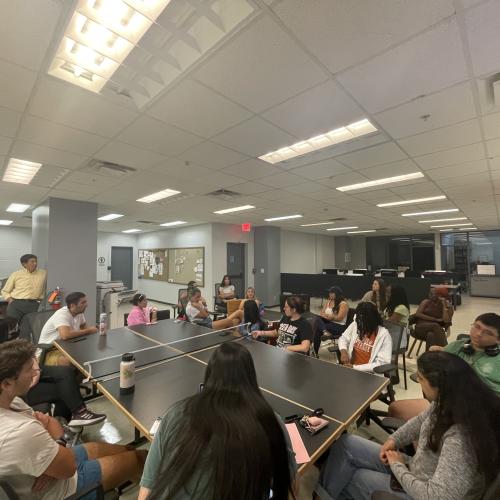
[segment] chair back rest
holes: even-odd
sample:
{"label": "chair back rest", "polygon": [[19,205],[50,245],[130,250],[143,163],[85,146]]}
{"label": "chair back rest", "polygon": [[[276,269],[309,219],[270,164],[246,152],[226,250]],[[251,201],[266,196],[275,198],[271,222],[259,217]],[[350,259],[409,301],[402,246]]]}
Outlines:
{"label": "chair back rest", "polygon": [[346,321],[346,327],[350,325],[354,320],[355,315],[356,313],[356,309],[350,307],[347,314]]}
{"label": "chair back rest", "polygon": [[170,319],[171,316],[169,308],[165,310],[158,310],[157,313],[157,319],[158,321],[163,320]]}
{"label": "chair back rest", "polygon": [[18,496],[10,485],[8,479],[7,481],[1,480],[0,481],[0,492],[2,492],[6,495],[0,495],[0,499],[7,498],[7,500],[19,500],[19,496]]}
{"label": "chair back rest", "polygon": [[29,340],[36,345],[39,343],[39,339],[43,328],[45,324],[48,320],[56,311],[52,309],[48,309],[50,310],[45,310],[26,314],[21,320],[20,327],[20,337]]}
{"label": "chair back rest", "polygon": [[500,473],[499,473],[496,478],[489,486],[486,491],[484,497],[483,495],[483,500],[497,500],[500,496]]}
{"label": "chair back rest", "polygon": [[178,302],[182,301],[181,300],[181,295],[184,299],[185,296],[187,299],[188,295],[188,288],[179,288],[178,291]]}
{"label": "chair back rest", "polygon": [[243,299],[233,299],[226,302],[227,308],[227,314],[229,315],[236,311],[240,307],[242,300]]}
{"label": "chair back rest", "polygon": [[129,313],[125,313],[124,316],[124,326],[128,326],[128,317]]}
{"label": "chair back rest", "polygon": [[391,336],[392,340],[392,363],[396,364],[401,345],[403,335],[405,328],[400,324],[391,322],[387,320],[384,320],[383,325],[389,332]]}
{"label": "chair back rest", "polygon": [[18,329],[18,323],[16,319],[7,317],[0,319],[0,343],[10,340],[16,336]]}

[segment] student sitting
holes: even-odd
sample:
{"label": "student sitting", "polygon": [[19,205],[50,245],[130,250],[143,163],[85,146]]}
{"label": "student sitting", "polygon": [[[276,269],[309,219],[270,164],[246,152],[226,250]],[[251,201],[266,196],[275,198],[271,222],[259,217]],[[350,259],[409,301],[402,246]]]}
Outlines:
{"label": "student sitting", "polygon": [[261,306],[261,302],[256,298],[256,293],[255,288],[251,287],[248,287],[245,294],[245,298],[241,301],[239,308],[241,310],[243,310],[244,304],[247,300],[251,300],[255,301],[260,310]]}
{"label": "student sitting", "polygon": [[[474,369],[481,380],[488,385],[500,398],[500,316],[494,313],[485,313],[476,318],[470,329],[470,339],[452,342],[445,347],[435,346],[431,347],[430,351],[441,350],[456,355],[463,359]],[[389,415],[406,421],[427,409],[429,405],[426,399],[406,399],[393,402],[389,406]]]}
{"label": "student sitting", "polygon": [[[321,472],[316,491],[322,499],[350,498],[357,499],[370,499],[374,490],[390,492],[408,500],[447,500],[480,499],[487,485],[498,475],[500,468],[500,400],[479,378],[471,367],[457,356],[442,352],[426,352],[417,360],[417,375],[425,396],[432,403],[428,409],[408,422],[389,437],[382,446],[361,437],[345,434],[331,447],[328,459]],[[411,458],[397,450],[416,441],[418,442],[415,455]],[[401,489],[401,493],[392,490],[391,472]]]}
{"label": "student sitting", "polygon": [[186,307],[186,314],[190,322],[218,330],[219,329],[226,329],[237,325],[241,322],[237,314],[240,311],[237,311],[228,317],[220,320],[212,320],[209,315],[206,300],[201,296],[201,292],[198,288],[194,288],[189,302]]}
{"label": "student sitting", "polygon": [[387,329],[383,327],[383,321],[374,303],[370,302],[362,302],[357,305],[355,320],[347,328],[338,341],[338,345],[340,350],[340,362],[345,366],[354,368],[361,371],[372,372],[374,368],[381,365],[390,363],[392,354],[392,339]]}
{"label": "student sitting", "polygon": [[410,313],[409,305],[405,289],[399,285],[388,286],[387,289],[389,298],[383,315],[384,319],[393,323],[401,325],[404,329],[403,336],[401,340],[401,348],[406,348],[408,341],[408,325]]}
{"label": "student sitting", "polygon": [[261,331],[257,330],[252,333],[253,338],[260,340],[270,338],[276,338],[277,346],[290,351],[309,355],[309,353],[313,339],[313,332],[312,327],[309,321],[301,316],[304,311],[304,304],[300,298],[296,296],[287,296],[284,306],[284,315],[280,321],[278,330]]}
{"label": "student sitting", "polygon": [[139,499],[172,499],[263,500],[271,497],[275,500],[287,500],[291,493],[296,470],[296,463],[287,431],[278,415],[274,413],[260,391],[252,358],[247,349],[238,342],[226,342],[217,348],[209,360],[201,392],[178,403],[171,408],[163,419],[151,447],[142,478]]}
{"label": "student sitting", "polygon": [[343,296],[342,288],[333,285],[328,291],[328,299],[320,312],[319,317],[314,321],[315,336],[326,335],[333,336],[333,338],[337,338],[346,330],[346,323],[349,307]]}
{"label": "student sitting", "polygon": [[[49,416],[32,410],[20,397],[28,392],[36,374],[34,361],[35,347],[26,340],[17,339],[0,346],[0,478],[6,480],[21,500],[36,499],[62,499],[82,491],[95,483],[101,483],[105,491],[113,489],[128,480],[139,480],[147,452],[140,450],[131,450],[127,447],[102,443],[88,443],[68,449],[57,442],[63,435],[63,430],[57,420]],[[90,500],[96,498],[95,493],[85,497]]]}
{"label": "student sitting", "polygon": [[227,312],[227,306],[226,302],[235,298],[236,297],[235,293],[235,289],[234,285],[232,285],[230,277],[225,274],[221,281],[221,283],[218,289],[217,299],[217,303],[218,307]]}
{"label": "student sitting", "polygon": [[254,331],[263,330],[266,328],[267,324],[261,317],[259,308],[256,300],[246,299],[243,305],[243,310],[239,309],[229,317],[234,317],[239,319],[240,323],[245,323],[240,327],[242,333],[253,333]]}
{"label": "student sitting", "polygon": [[[97,332],[99,330],[95,327],[87,327],[86,320],[83,314],[87,307],[88,301],[84,293],[80,292],[74,292],[67,295],[65,301],[67,305],[54,313],[46,322],[41,332],[39,343],[44,344],[53,344],[54,341],[59,339],[66,340]],[[50,365],[71,365],[70,361],[61,353],[55,349],[48,352],[45,359],[45,364]]]}
{"label": "student sitting", "polygon": [[186,314],[185,308],[191,296],[193,290],[196,286],[196,281],[189,281],[187,285],[187,289],[179,293],[178,308],[178,318],[185,318]]}
{"label": "student sitting", "polygon": [[387,301],[387,293],[385,281],[381,278],[375,278],[372,284],[372,290],[366,292],[364,296],[362,297],[361,302],[371,302],[375,304],[379,312],[380,312],[382,315],[386,307]]}
{"label": "student sitting", "polygon": [[447,342],[445,330],[451,324],[451,320],[453,315],[453,308],[447,299],[448,295],[448,290],[444,287],[439,287],[435,288],[431,288],[429,299],[424,299],[419,306],[414,316],[416,322],[412,336],[417,339],[426,341],[426,350],[435,345],[440,346],[446,346]]}
{"label": "student sitting", "polygon": [[157,320],[157,307],[148,307],[147,299],[145,294],[138,293],[133,296],[132,302],[134,306],[129,314],[127,318],[127,322],[128,326],[136,325],[141,324],[146,324],[155,323]]}

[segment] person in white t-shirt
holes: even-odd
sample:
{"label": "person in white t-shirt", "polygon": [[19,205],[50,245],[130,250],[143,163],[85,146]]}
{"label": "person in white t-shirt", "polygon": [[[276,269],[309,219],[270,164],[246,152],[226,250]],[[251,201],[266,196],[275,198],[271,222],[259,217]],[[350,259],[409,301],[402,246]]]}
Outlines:
{"label": "person in white t-shirt", "polygon": [[[84,335],[96,333],[98,331],[97,327],[87,327],[86,320],[83,314],[88,305],[88,300],[84,293],[80,292],[73,292],[68,294],[65,300],[67,306],[58,310],[48,319],[43,328],[39,340],[39,344],[53,344],[54,341],[60,339],[65,340],[75,338]],[[52,350],[47,353],[45,360],[45,365],[70,365],[70,362],[63,354],[56,350]]]}
{"label": "person in white t-shirt", "polygon": [[225,274],[221,281],[221,283],[218,289],[217,303],[218,307],[223,309],[223,310],[227,311],[227,306],[226,301],[236,298],[235,292],[235,288],[231,281],[230,277]]}
{"label": "person in white t-shirt", "polygon": [[[37,369],[34,360],[35,346],[22,338],[0,344],[0,480],[6,480],[21,500],[41,499],[46,500],[63,499],[80,492],[96,483],[100,483],[106,492],[129,480],[138,481],[141,476],[147,452],[143,450],[133,450],[125,446],[102,443],[88,443],[67,449],[60,441],[63,435],[63,430],[57,420],[45,414],[33,411],[21,398],[30,388]],[[95,492],[84,498],[90,500],[96,498]]]}

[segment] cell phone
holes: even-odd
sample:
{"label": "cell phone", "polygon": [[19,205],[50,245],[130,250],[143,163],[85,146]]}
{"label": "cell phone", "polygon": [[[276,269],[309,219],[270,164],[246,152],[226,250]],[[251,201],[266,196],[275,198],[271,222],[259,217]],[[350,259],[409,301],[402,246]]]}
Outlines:
{"label": "cell phone", "polygon": [[403,488],[393,473],[391,471],[390,478],[390,486],[391,490],[399,492],[403,492],[404,490]]}

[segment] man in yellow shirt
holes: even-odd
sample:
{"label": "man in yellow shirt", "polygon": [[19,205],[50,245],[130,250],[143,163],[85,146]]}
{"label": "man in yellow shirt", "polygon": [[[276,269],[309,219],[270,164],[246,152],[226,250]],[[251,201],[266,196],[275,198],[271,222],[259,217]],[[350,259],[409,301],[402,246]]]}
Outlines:
{"label": "man in yellow shirt", "polygon": [[9,303],[7,309],[7,316],[14,318],[20,321],[24,315],[38,310],[40,301],[44,299],[47,274],[45,270],[37,269],[37,259],[36,255],[30,254],[25,254],[20,259],[23,268],[11,274],[1,291],[2,296]]}

